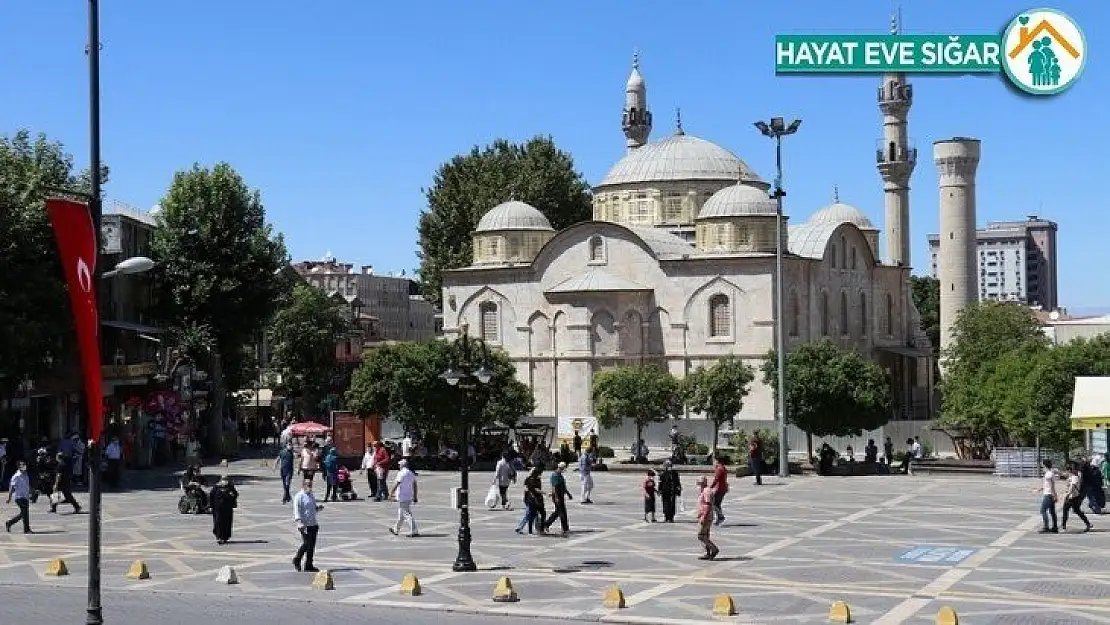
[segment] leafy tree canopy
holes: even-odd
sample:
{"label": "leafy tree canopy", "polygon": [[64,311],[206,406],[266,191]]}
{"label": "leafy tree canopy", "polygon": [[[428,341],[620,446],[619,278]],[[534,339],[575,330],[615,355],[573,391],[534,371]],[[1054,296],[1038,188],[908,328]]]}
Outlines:
{"label": "leafy tree canopy", "polygon": [[939,354],[940,336],[940,316],[939,312],[940,290],[939,280],[926,276],[911,276],[911,282],[912,296],[914,305],[919,312],[922,328],[928,337],[933,347],[934,355]]}
{"label": "leafy tree canopy", "polygon": [[744,398],[749,394],[750,385],[754,378],[754,370],[738,357],[729,356],[716,362],[710,367],[699,367],[683,380],[684,396],[688,409],[705,414],[713,424],[713,444],[715,448],[719,428],[726,423],[732,423],[743,407]]}
{"label": "leafy tree canopy", "polygon": [[651,423],[659,422],[682,413],[683,396],[681,382],[669,373],[655,365],[621,367],[600,371],[594,374],[592,386],[595,413],[601,426],[607,428],[619,427],[627,418],[636,424],[637,440],[642,438],[643,428]]}
{"label": "leafy tree canopy", "polygon": [[481,217],[491,208],[510,199],[516,199],[530,204],[542,212],[557,230],[592,217],[590,189],[580,173],[576,171],[572,157],[557,148],[550,137],[537,136],[521,145],[501,138],[483,148],[475,147],[467,154],[456,156],[436,170],[431,188],[424,190],[428,206],[421,214],[418,226],[421,264],[419,270],[425,297],[438,307],[441,303],[442,273],[446,270],[470,265],[472,252],[471,235]]}
{"label": "leafy tree canopy", "polygon": [[83,195],[90,189],[88,173],[75,174],[72,156],[66,152],[63,145],[41,134],[34,136],[26,129],[11,136],[0,136],[0,268],[0,365],[0,394],[13,391],[23,379],[34,376],[47,367],[43,357],[49,353],[58,361],[70,356],[72,325],[62,269],[59,263],[56,244],[45,209],[44,198],[67,189]]}
{"label": "leafy tree canopy", "polygon": [[[886,424],[891,416],[892,399],[889,380],[881,368],[855,351],[842,348],[827,338],[822,341],[797,345],[785,358],[786,378],[786,410],[788,420],[811,436],[858,436],[865,430],[873,430]],[[765,358],[762,367],[763,381],[777,393],[777,362],[773,349]]]}
{"label": "leafy tree canopy", "polygon": [[492,349],[485,350],[484,361],[493,374],[488,384],[477,384],[471,389],[451,386],[439,376],[450,366],[464,361],[467,350],[471,361],[481,360],[482,345],[480,341],[467,338],[468,349],[461,342],[436,341],[388,345],[371,352],[354,374],[346,396],[349,408],[359,415],[380,415],[396,420],[406,428],[424,432],[455,433],[462,423],[477,428],[497,422],[510,427],[534,410],[534,400],[530,388],[515,378],[515,367],[503,351]]}
{"label": "leafy tree canopy", "polygon": [[339,303],[319,289],[302,281],[294,282],[287,304],[276,313],[269,330],[272,353],[271,368],[281,375],[283,391],[293,397],[312,397],[326,392],[336,371],[336,342],[349,331],[348,319]]}

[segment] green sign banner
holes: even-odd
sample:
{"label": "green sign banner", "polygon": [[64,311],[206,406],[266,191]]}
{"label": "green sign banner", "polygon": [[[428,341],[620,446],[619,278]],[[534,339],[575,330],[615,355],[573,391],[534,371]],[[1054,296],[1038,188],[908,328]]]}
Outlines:
{"label": "green sign banner", "polygon": [[853,35],[777,35],[775,39],[776,55],[776,74],[822,73],[879,73],[890,72],[913,73],[994,73],[1002,70],[1002,36],[987,34],[955,35],[900,35],[857,34]]}

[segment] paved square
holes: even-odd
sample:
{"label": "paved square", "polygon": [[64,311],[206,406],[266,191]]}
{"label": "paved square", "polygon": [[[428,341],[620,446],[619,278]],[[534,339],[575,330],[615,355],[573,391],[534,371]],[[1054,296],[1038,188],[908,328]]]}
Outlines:
{"label": "paved square", "polygon": [[[135,491],[105,494],[103,584],[110,588],[244,596],[272,600],[312,600],[345,604],[630,623],[683,623],[722,622],[710,614],[715,595],[729,593],[740,614],[726,621],[749,623],[825,623],[833,601],[846,601],[859,623],[931,623],[941,605],[952,605],[967,623],[1110,623],[1110,533],[1038,535],[1036,482],[973,477],[797,477],[756,488],[746,479],[733,479],[725,507],[727,523],[713,532],[722,554],[717,562],[699,562],[693,522],[693,475],[683,475],[691,508],[674,525],[643,523],[637,474],[598,473],[594,506],[570,505],[571,538],[517,536],[512,529],[522,512],[473,508],[474,556],[481,569],[475,573],[452,573],[458,513],[449,507],[449,489],[457,484],[458,474],[420,474],[419,538],[394,537],[386,531],[397,515],[395,503],[331,502],[322,513],[317,565],[334,571],[335,591],[309,591],[310,575],[294,572],[289,560],[299,542],[288,506],[279,505],[280,486],[273,473],[252,460],[231,464],[241,495],[232,544],[216,546],[209,517],[177,514],[177,491]],[[32,510],[36,535],[0,534],[0,585],[83,586],[87,569],[84,552],[87,516],[47,515],[41,502]],[[510,576],[521,601],[494,604],[491,593],[499,576]],[[601,594],[612,583],[623,588],[628,608],[603,610]],[[401,597],[398,582],[408,571],[417,574],[425,591],[421,597]],[[146,560],[153,578],[143,581],[125,580],[127,568],[134,559]],[[48,560],[61,556],[70,567],[70,577],[49,578],[42,575]],[[224,587],[213,580],[224,564],[236,567],[242,584]],[[476,499],[483,497],[491,475],[472,475]],[[1097,528],[1110,525],[1110,517],[1091,517]],[[359,481],[359,495],[366,496],[365,481]],[[568,475],[574,492],[577,475]],[[519,502],[520,486],[510,493]]]}

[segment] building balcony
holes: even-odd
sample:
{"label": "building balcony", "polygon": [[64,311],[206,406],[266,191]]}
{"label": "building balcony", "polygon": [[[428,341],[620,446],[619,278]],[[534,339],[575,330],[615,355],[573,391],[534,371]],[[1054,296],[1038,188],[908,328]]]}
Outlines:
{"label": "building balcony", "polygon": [[899,146],[894,142],[890,142],[884,139],[877,139],[875,148],[877,164],[882,165],[904,165],[910,167],[916,166],[918,152],[912,140],[908,140],[904,146]]}

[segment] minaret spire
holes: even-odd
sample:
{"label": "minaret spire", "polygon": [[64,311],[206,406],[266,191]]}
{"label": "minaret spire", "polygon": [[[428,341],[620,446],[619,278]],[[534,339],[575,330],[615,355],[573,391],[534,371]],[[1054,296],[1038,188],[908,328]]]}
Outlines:
{"label": "minaret spire", "polygon": [[681,108],[676,107],[676,129],[675,134],[680,136],[685,134],[682,121]]}
{"label": "minaret spire", "polygon": [[836,204],[840,203],[839,190],[838,185],[834,184],[833,191],[833,203]]}
{"label": "minaret spire", "polygon": [[629,150],[637,148],[645,144],[650,134],[652,126],[652,116],[648,106],[646,84],[640,72],[640,58],[639,51],[635,50],[633,56],[632,69],[626,85],[626,98],[622,118],[622,129],[627,139],[626,144]]}

